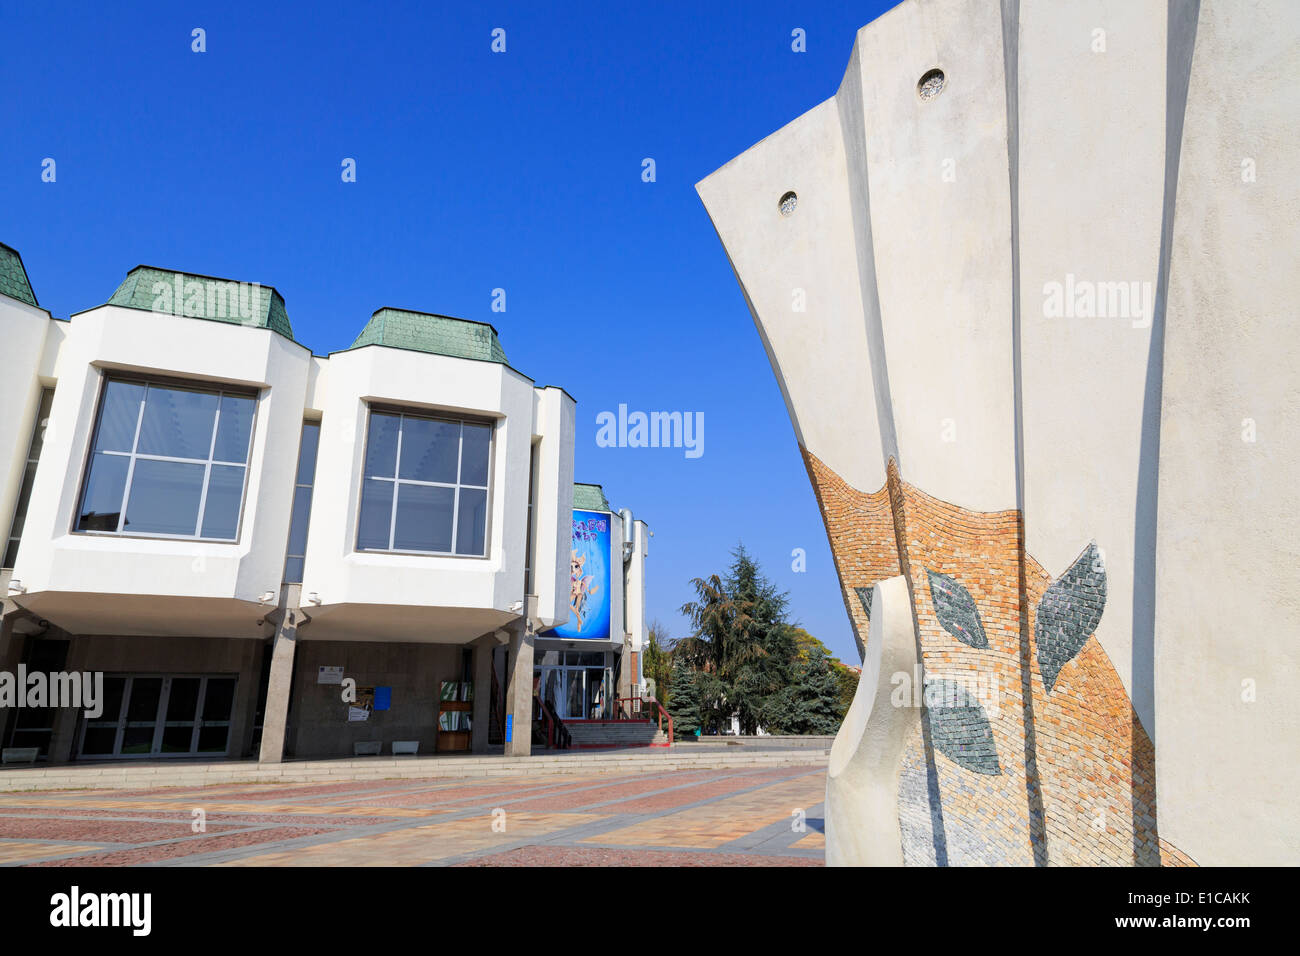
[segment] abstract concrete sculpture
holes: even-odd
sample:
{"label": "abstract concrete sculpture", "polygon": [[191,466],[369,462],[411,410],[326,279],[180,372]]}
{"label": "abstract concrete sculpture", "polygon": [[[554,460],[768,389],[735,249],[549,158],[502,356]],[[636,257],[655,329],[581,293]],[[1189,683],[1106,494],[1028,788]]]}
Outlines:
{"label": "abstract concrete sculpture", "polygon": [[975,0],[909,0],[861,30],[838,93],[738,157],[697,186],[744,292],[783,395],[825,522],[845,600],[864,658],[862,683],[831,754],[827,801],[827,862],[886,864],[1300,864],[1300,711],[1294,691],[1300,678],[1300,506],[1300,340],[1294,308],[1300,299],[1300,156],[1293,123],[1300,112],[1300,8],[1290,2]]}

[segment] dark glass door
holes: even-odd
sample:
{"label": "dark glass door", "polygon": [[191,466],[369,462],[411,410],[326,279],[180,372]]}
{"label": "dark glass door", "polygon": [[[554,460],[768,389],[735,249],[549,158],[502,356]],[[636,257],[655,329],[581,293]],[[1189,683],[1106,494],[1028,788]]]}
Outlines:
{"label": "dark glass door", "polygon": [[237,678],[220,676],[169,675],[106,675],[104,681],[104,707],[97,719],[84,721],[79,751],[81,757],[128,757],[206,755],[224,755],[228,749]]}

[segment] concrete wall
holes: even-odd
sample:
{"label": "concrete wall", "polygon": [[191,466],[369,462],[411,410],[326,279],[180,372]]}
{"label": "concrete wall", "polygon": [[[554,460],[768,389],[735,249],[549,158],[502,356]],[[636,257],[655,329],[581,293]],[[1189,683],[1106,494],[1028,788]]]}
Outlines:
{"label": "concrete wall", "polygon": [[[352,756],[354,742],[382,740],[384,753],[390,753],[393,740],[418,740],[421,754],[431,754],[436,750],[438,697],[442,680],[461,680],[461,646],[427,644],[308,641],[299,645],[295,661],[293,698],[290,713],[289,755],[299,758]],[[342,701],[340,685],[316,683],[319,666],[343,666],[345,676],[356,680],[358,687],[392,687],[392,709],[373,712],[367,721],[348,722],[348,705]],[[490,693],[490,688],[475,688],[477,692]]]}
{"label": "concrete wall", "polygon": [[[930,712],[902,759],[899,834],[907,863],[1223,863],[1300,861],[1300,814],[1286,806],[1300,762],[1276,759],[1277,742],[1294,738],[1300,711],[1285,690],[1296,682],[1300,605],[1269,569],[1296,567],[1295,447],[1299,337],[1287,309],[1300,291],[1293,263],[1300,189],[1293,142],[1300,14],[1295,5],[1035,0],[908,0],[861,30],[839,91],[697,185],[766,347],[825,519],[850,618],[864,641],[873,582],[904,576],[925,677],[993,680],[993,700]],[[945,74],[939,95],[921,96],[920,78],[937,68]],[[797,192],[794,212],[783,216],[778,200]]]}

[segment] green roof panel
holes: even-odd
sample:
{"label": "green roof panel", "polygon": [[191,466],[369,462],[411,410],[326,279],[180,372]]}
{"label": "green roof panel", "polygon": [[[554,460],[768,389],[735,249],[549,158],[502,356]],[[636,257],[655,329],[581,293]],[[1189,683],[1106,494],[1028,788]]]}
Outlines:
{"label": "green roof panel", "polygon": [[605,496],[601,485],[596,484],[574,483],[573,510],[609,511],[613,510]]}
{"label": "green roof panel", "polygon": [[509,364],[494,327],[489,324],[440,315],[392,308],[383,308],[376,311],[350,348],[377,345],[406,349],[455,357]]}
{"label": "green roof panel", "polygon": [[268,329],[292,340],[293,333],[283,298],[273,287],[203,275],[162,269],[141,265],[131,270],[106,304],[192,318],[197,318]]}
{"label": "green roof panel", "polygon": [[20,255],[15,249],[0,242],[0,293],[34,306],[39,307]]}

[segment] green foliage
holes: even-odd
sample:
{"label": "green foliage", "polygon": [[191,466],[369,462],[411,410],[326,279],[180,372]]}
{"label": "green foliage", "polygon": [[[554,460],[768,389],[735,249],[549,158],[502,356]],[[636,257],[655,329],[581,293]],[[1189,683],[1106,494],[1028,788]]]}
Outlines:
{"label": "green foliage", "polygon": [[642,671],[643,677],[654,682],[656,700],[666,706],[671,698],[673,669],[671,653],[669,649],[670,641],[665,627],[657,620],[650,624],[646,645],[643,650]]}
{"label": "green foliage", "polygon": [[806,656],[795,661],[791,682],[765,701],[763,713],[765,727],[772,733],[830,735],[836,733],[843,715],[839,708],[839,684],[828,655],[814,646]]}
{"label": "green foliage", "polygon": [[677,726],[679,708],[690,731],[677,730],[684,734],[702,726],[705,733],[716,732],[735,715],[742,734],[755,734],[760,727],[770,733],[834,733],[848,705],[842,703],[842,677],[835,668],[846,671],[814,636],[788,622],[788,597],[769,581],[743,546],[736,547],[727,573],[692,580],[696,598],[681,608],[692,624],[692,633],[677,643],[672,655],[673,700],[670,708]]}
{"label": "green foliage", "polygon": [[845,716],[856,694],[860,678],[860,674],[837,660],[832,660],[832,668],[836,677],[838,691],[837,710],[841,719]]}
{"label": "green foliage", "polygon": [[673,680],[674,690],[666,706],[673,719],[675,736],[684,737],[693,735],[702,725],[698,692],[694,678],[696,673],[686,662],[684,658],[676,658],[673,662]]}

